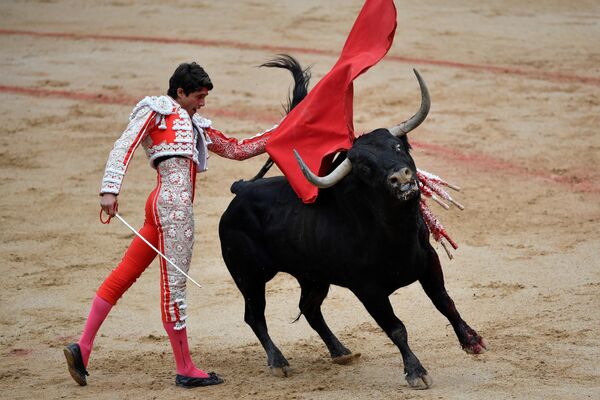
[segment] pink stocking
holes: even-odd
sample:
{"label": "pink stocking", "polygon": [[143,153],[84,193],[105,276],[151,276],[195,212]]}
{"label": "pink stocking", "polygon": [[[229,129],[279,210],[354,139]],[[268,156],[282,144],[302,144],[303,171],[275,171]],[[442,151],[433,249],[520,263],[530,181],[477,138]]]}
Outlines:
{"label": "pink stocking", "polygon": [[84,365],[87,368],[89,357],[93,347],[93,341],[101,325],[112,308],[112,304],[111,304],[97,295],[96,295],[93,300],[89,315],[80,339],[78,343],[80,347]]}
{"label": "pink stocking", "polygon": [[172,347],[176,365],[177,374],[187,377],[206,378],[210,376],[206,372],[197,368],[196,367],[191,359],[189,351],[186,328],[179,330],[174,330],[175,322],[163,322],[163,325],[169,337]]}

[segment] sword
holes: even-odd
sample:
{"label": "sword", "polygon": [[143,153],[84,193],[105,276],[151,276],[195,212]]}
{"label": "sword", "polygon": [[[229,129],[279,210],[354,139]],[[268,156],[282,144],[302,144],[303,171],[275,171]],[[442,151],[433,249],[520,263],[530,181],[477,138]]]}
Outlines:
{"label": "sword", "polygon": [[197,286],[202,289],[202,286],[198,283],[180,268],[175,264],[161,252],[148,241],[136,230],[117,213],[114,215],[125,225],[137,236],[142,240],[159,255],[172,266]]}

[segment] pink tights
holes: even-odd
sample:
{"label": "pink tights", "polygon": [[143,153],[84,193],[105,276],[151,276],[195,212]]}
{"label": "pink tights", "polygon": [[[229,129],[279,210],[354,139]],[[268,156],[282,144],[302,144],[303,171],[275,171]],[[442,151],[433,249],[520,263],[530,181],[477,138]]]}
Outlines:
{"label": "pink tights", "polygon": [[192,361],[189,351],[187,335],[187,329],[185,328],[178,330],[174,329],[176,322],[163,322],[163,326],[169,337],[173,351],[176,364],[177,374],[187,377],[207,378],[209,375],[204,371],[197,368]]}
{"label": "pink tights", "polygon": [[82,334],[78,343],[80,347],[84,365],[87,369],[87,366],[90,354],[93,347],[93,342],[98,331],[101,325],[112,308],[112,304],[96,295],[93,300],[89,315]]}
{"label": "pink tights", "polygon": [[[187,377],[192,377],[205,378],[209,376],[206,372],[197,368],[191,359],[188,343],[186,328],[179,330],[175,330],[175,322],[163,322],[163,326],[169,337],[175,359],[177,374]],[[96,294],[93,300],[89,315],[80,339],[78,343],[80,347],[84,365],[87,368],[89,358],[92,350],[95,337],[101,325],[112,308],[111,304]]]}

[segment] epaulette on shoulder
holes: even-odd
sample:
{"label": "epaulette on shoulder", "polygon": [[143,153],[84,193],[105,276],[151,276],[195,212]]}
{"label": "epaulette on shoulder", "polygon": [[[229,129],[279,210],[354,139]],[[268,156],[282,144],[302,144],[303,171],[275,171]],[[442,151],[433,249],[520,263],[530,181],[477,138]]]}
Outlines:
{"label": "epaulette on shoulder", "polygon": [[134,119],[137,113],[144,108],[148,107],[152,110],[162,115],[169,115],[173,113],[175,109],[173,102],[169,97],[164,95],[162,96],[147,96],[137,103],[129,117],[130,120]]}

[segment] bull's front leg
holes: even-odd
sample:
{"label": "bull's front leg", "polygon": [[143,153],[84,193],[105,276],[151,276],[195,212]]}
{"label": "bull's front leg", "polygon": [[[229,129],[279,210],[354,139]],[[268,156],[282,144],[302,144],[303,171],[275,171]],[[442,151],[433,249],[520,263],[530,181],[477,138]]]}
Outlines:
{"label": "bull's front leg", "polygon": [[435,306],[449,321],[453,327],[461,346],[467,353],[476,354],[484,353],[487,349],[487,345],[484,339],[462,319],[453,302],[446,290],[444,284],[444,279],[442,270],[438,255],[429,244],[429,263],[423,275],[419,280],[424,290]]}
{"label": "bull's front leg", "polygon": [[388,297],[384,294],[382,290],[376,287],[367,288],[363,288],[353,291],[365,307],[370,314],[393,342],[400,350],[403,360],[405,377],[410,387],[416,389],[428,389],[432,384],[432,380],[425,369],[409,347],[407,339],[407,332],[405,327],[401,320],[396,317]]}

